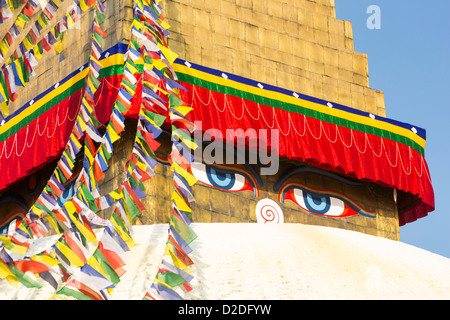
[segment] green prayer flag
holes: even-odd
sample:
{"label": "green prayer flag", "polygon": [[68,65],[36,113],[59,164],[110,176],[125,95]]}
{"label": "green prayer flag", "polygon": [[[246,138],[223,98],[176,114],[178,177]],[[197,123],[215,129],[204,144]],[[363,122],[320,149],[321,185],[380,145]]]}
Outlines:
{"label": "green prayer flag", "polygon": [[92,211],[96,212],[100,210],[99,209],[96,204],[95,199],[84,183],[82,183],[80,184],[81,190],[81,195],[85,198],[89,205],[89,207]]}
{"label": "green prayer flag", "polygon": [[101,83],[100,82],[92,73],[89,73],[89,79],[92,83],[96,89],[100,86]]}
{"label": "green prayer flag", "polygon": [[187,282],[183,277],[175,273],[169,272],[164,272],[156,274],[156,277],[158,280],[170,286],[170,287],[174,288]]}
{"label": "green prayer flag", "polygon": [[174,228],[187,244],[189,244],[194,241],[197,237],[197,236],[193,230],[187,224],[182,221],[176,216],[172,214],[172,221]]}
{"label": "green prayer flag", "polygon": [[184,101],[180,99],[180,98],[175,95],[171,93],[169,93],[169,102],[170,106],[180,106],[185,105]]}
{"label": "green prayer flag", "polygon": [[20,283],[24,285],[28,288],[42,288],[42,285],[35,281],[27,275],[22,271],[16,267],[11,263],[8,263],[8,266],[12,273],[16,276]]}
{"label": "green prayer flag", "polygon": [[5,92],[6,97],[4,97],[7,102],[10,98],[9,90],[6,83],[6,80],[5,80],[3,72],[0,72],[0,82],[3,88],[4,94]]}
{"label": "green prayer flag", "polygon": [[144,110],[145,113],[149,118],[153,120],[158,127],[161,127],[164,123],[166,119],[166,116],[159,114],[151,112],[147,110]]}
{"label": "green prayer flag", "polygon": [[93,35],[94,37],[97,42],[97,43],[102,44],[105,39],[97,32],[94,29]]}
{"label": "green prayer flag", "polygon": [[125,204],[123,205],[126,205],[128,210],[129,211],[131,220],[133,220],[140,212],[139,208],[137,206],[134,202],[134,201],[128,193],[124,187],[123,189],[122,189],[125,200]]}
{"label": "green prayer flag", "polygon": [[97,10],[95,12],[96,17],[98,20],[100,24],[102,24],[106,18],[104,14],[103,14]]}
{"label": "green prayer flag", "polygon": [[96,249],[93,255],[100,265],[105,272],[105,277],[115,285],[119,282],[120,282],[120,278],[111,266],[107,259],[105,257],[101,252],[99,249]]}
{"label": "green prayer flag", "polygon": [[73,297],[77,299],[78,300],[93,300],[92,298],[78,291],[65,287],[64,287],[55,293],[60,294]]}

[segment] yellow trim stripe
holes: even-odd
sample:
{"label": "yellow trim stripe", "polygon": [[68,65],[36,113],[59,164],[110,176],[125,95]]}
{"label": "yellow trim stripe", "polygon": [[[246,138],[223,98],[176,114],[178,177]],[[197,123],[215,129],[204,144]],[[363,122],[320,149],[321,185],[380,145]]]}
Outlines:
{"label": "yellow trim stripe", "polygon": [[227,79],[185,66],[180,64],[174,63],[173,68],[175,72],[187,74],[200,79],[206,81],[222,86],[233,88],[245,92],[259,96],[303,107],[335,117],[368,126],[370,126],[391,132],[405,137],[414,141],[423,148],[425,148],[426,140],[421,137],[410,130],[386,122],[360,115],[329,107],[313,102],[287,95],[282,93],[266,90],[256,87]]}

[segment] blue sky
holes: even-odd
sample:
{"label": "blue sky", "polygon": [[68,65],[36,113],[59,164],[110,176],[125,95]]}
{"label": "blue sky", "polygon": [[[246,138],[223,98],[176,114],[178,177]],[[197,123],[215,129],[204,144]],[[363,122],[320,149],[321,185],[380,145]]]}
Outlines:
{"label": "blue sky", "polygon": [[[335,0],[337,19],[352,21],[353,28],[355,51],[368,54],[370,88],[384,91],[387,117],[418,126],[427,130],[426,158],[430,169],[436,200],[436,210],[424,218],[400,228],[401,241],[450,258],[450,105],[450,19],[450,0]],[[366,23],[371,14],[367,14],[367,8],[372,5],[378,5],[381,13],[381,29],[370,30]]]}

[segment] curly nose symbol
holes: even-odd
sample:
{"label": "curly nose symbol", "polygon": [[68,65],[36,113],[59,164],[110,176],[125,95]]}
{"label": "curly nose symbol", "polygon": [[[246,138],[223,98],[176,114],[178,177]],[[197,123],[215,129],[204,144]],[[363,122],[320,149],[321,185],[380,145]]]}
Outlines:
{"label": "curly nose symbol", "polygon": [[263,199],[258,202],[256,206],[256,217],[258,223],[267,224],[279,224],[284,223],[284,217],[283,212],[279,205],[273,200],[266,198],[268,199]]}

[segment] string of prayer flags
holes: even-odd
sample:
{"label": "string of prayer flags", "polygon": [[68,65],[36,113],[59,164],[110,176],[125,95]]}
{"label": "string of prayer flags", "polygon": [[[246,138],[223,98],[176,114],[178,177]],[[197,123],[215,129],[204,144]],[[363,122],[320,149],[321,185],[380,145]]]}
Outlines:
{"label": "string of prayer flags", "polygon": [[[45,237],[50,231],[60,236],[45,250],[26,258],[49,266],[38,273],[55,291],[52,299],[66,298],[85,299],[107,299],[125,271],[125,254],[134,245],[131,221],[145,209],[142,200],[146,195],[143,181],[150,179],[154,174],[153,169],[157,164],[155,152],[160,145],[155,139],[162,133],[162,125],[166,122],[171,122],[173,149],[170,159],[174,176],[173,206],[165,253],[156,277],[146,297],[157,298],[181,299],[181,295],[175,290],[179,287],[186,291],[192,290],[189,283],[193,278],[189,267],[194,262],[188,257],[192,250],[188,245],[197,237],[189,225],[190,203],[193,199],[191,189],[196,180],[189,173],[190,157],[179,149],[180,141],[192,149],[196,147],[180,129],[191,124],[186,114],[190,111],[177,96],[179,87],[173,82],[160,81],[169,78],[175,82],[173,70],[170,65],[175,56],[167,47],[164,37],[168,35],[166,23],[162,21],[161,8],[156,0],[138,1],[136,5],[131,38],[124,61],[124,73],[110,119],[102,136],[98,130],[94,108],[95,94],[99,84],[97,79],[102,66],[100,58],[102,51],[101,45],[106,35],[99,26],[105,19],[104,13],[105,7],[101,2],[79,0],[77,8],[72,8],[65,17],[64,24],[57,23],[56,27],[37,43],[35,38],[53,14],[52,7],[44,11],[27,40],[25,51],[32,45],[33,55],[23,62],[15,62],[15,69],[9,64],[6,72],[1,73],[6,84],[1,86],[0,92],[6,103],[15,92],[15,86],[23,85],[28,77],[18,75],[19,70],[25,66],[31,74],[37,58],[61,40],[61,35],[79,18],[79,14],[95,3],[90,57],[84,95],[71,135],[54,171],[38,200],[13,232],[0,238],[0,246],[18,254],[26,255],[32,242]],[[125,129],[124,116],[131,107],[131,101],[136,95],[138,85],[144,87],[133,149],[126,164],[126,178],[118,188],[105,195],[100,195],[99,183],[108,169],[115,143]],[[0,274],[12,284],[22,283],[30,287],[38,287],[39,283],[22,275],[17,267],[13,271],[7,264],[12,261],[23,261],[16,255],[3,265],[0,259]],[[98,213],[113,206],[110,219],[103,219]],[[76,161],[81,158],[83,166],[79,172],[74,172]],[[143,76],[136,75],[143,70]],[[84,138],[84,144],[79,142]]]}
{"label": "string of prayer flags", "polygon": [[[53,256],[57,259],[63,273],[62,279],[66,280],[71,279],[75,267],[88,268],[84,267],[87,261],[88,250],[85,246],[86,240],[93,242],[98,242],[88,223],[84,218],[82,210],[86,210],[86,206],[83,208],[82,202],[77,202],[76,198],[73,198],[74,202],[70,200],[63,202],[58,202],[65,190],[63,184],[71,177],[76,155],[82,150],[82,147],[78,141],[74,131],[70,137],[68,144],[59,161],[57,168],[49,181],[48,186],[41,195],[36,203],[27,215],[27,217],[34,218],[34,227],[30,232],[34,236],[42,237],[42,232],[33,234],[33,230],[36,230],[38,217],[44,218],[62,237],[46,252],[52,252]],[[83,118],[86,114],[91,112],[91,108],[85,108],[83,116],[76,119],[84,130],[78,130],[80,137],[86,130],[88,134],[86,137],[87,142],[83,149],[87,150],[86,145],[93,150],[91,136],[93,140],[107,142],[107,138],[103,139],[92,125],[90,116],[85,122]],[[19,235],[20,227],[15,232],[15,237],[11,236],[1,240],[3,246],[7,246],[21,254],[26,253],[27,247],[17,245],[12,241]],[[93,208],[95,204],[95,199],[87,188],[81,182],[82,198]],[[15,271],[15,277],[19,276],[20,280],[30,287],[33,282],[21,280],[26,278],[21,276],[20,272]],[[46,274],[45,277],[51,282],[53,287],[56,287],[50,276]],[[104,152],[94,152],[94,154],[104,154]],[[116,266],[119,258],[115,256]],[[98,218],[90,221],[99,222]],[[37,217],[34,211],[36,211],[40,214]],[[46,225],[46,223],[39,222],[42,225]],[[114,256],[110,252],[109,256]],[[61,176],[57,173],[63,173]],[[46,193],[47,190],[52,192]],[[60,179],[63,175],[64,179]],[[77,219],[81,217],[81,221]],[[46,231],[50,230],[46,227]]]}
{"label": "string of prayer flags", "polygon": [[[176,59],[176,54],[169,50],[164,38],[168,33],[166,29],[167,25],[161,19],[161,9],[157,1],[145,1],[139,0],[135,9],[135,16],[132,27],[132,35],[142,47],[144,62],[143,96],[144,100],[139,115],[139,119],[142,125],[138,125],[135,147],[137,155],[153,155],[159,145],[153,142],[162,132],[161,126],[168,120],[171,124],[173,150],[170,157],[172,171],[174,172],[174,190],[172,194],[172,209],[169,232],[164,256],[157,274],[149,290],[142,299],[182,299],[176,288],[180,287],[187,291],[192,289],[188,283],[192,278],[188,267],[193,263],[188,255],[191,251],[188,245],[197,237],[189,226],[190,222],[188,216],[191,212],[189,203],[193,200],[191,187],[197,181],[189,172],[189,167],[192,160],[189,151],[197,148],[191,137],[180,129],[187,127],[192,132],[195,128],[186,116],[190,110],[179,97],[176,91],[182,88],[172,82],[161,82],[167,75],[174,81],[174,74],[170,65]],[[136,48],[136,43],[132,41],[134,48]],[[138,159],[146,160],[145,156]],[[169,114],[167,119],[167,109]]]}
{"label": "string of prayer flags", "polygon": [[[0,118],[9,115],[8,105],[10,101],[14,101],[17,95],[15,86],[24,86],[35,73],[33,69],[41,58],[44,52],[50,51],[53,47],[57,53],[61,53],[63,42],[63,38],[65,31],[73,28],[76,22],[80,20],[80,15],[86,11],[91,6],[96,4],[96,10],[94,11],[95,23],[92,28],[93,38],[92,51],[96,53],[90,62],[92,73],[95,75],[89,79],[90,91],[94,93],[99,84],[97,80],[98,76],[97,72],[99,68],[98,61],[102,51],[98,43],[102,43],[107,34],[99,27],[99,21],[104,21],[104,14],[105,7],[103,3],[91,0],[86,3],[85,1],[75,1],[73,5],[69,7],[65,16],[55,24],[53,28],[44,35],[40,32],[48,26],[58,10],[60,6],[59,2],[55,0],[46,1],[20,0],[25,4],[10,29],[0,41],[0,62],[6,63],[1,68],[3,73],[12,72],[12,76],[7,79],[0,77],[1,86],[0,91]],[[16,39],[29,22],[39,3],[42,8],[42,12],[14,51],[9,55],[8,59],[5,60],[11,46],[15,43]],[[1,15],[8,6],[7,3],[17,2],[16,0],[10,1],[2,0],[0,3],[0,23],[4,21]],[[19,66],[15,60],[22,60]]]}

